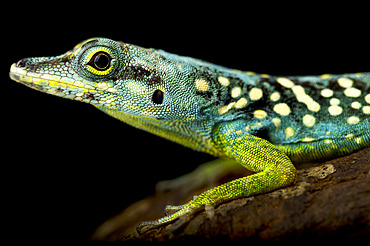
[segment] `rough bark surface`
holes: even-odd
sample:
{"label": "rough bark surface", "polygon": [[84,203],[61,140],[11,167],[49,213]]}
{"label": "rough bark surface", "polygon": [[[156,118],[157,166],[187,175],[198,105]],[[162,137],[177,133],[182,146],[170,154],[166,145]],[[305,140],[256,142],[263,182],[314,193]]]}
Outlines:
{"label": "rough bark surface", "polygon": [[[150,230],[139,236],[135,231],[135,227],[138,222],[152,220],[163,216],[163,211],[166,204],[179,204],[184,203],[195,194],[190,194],[184,198],[184,194],[174,191],[151,196],[132,205],[126,209],[120,214],[112,218],[99,227],[91,239],[106,241],[155,241],[197,239],[217,239],[244,240],[257,239],[280,240],[295,238],[320,239],[362,238],[370,236],[370,147],[354,154],[325,162],[315,166],[299,170],[299,176],[294,185],[269,193],[231,201],[218,206],[215,210],[216,221],[212,223],[204,211],[199,213],[179,231],[168,237],[166,233],[168,226]],[[199,195],[199,190],[194,193]]]}

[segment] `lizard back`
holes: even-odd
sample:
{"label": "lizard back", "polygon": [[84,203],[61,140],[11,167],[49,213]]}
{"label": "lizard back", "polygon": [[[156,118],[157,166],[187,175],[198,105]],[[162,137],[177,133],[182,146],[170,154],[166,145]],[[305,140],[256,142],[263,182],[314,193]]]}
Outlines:
{"label": "lizard back", "polygon": [[[303,162],[331,158],[349,153],[362,148],[370,146],[370,73],[362,73],[335,75],[327,74],[319,76],[301,76],[287,77],[271,76],[264,74],[256,74],[252,72],[226,71],[213,76],[203,79],[200,84],[209,81],[216,85],[198,86],[198,94],[202,95],[205,101],[202,111],[209,118],[216,122],[223,121],[233,122],[235,128],[266,139],[288,154],[291,159],[296,162]],[[203,88],[216,87],[210,92]],[[205,72],[206,76],[209,72]]]}
{"label": "lizard back", "polygon": [[129,124],[194,149],[216,155],[222,156],[222,151],[214,144],[213,133],[220,124],[227,124],[228,129],[227,133],[243,133],[257,136],[266,139],[283,151],[294,161],[309,161],[336,157],[369,146],[370,142],[370,73],[334,75],[281,77],[234,70],[192,58],[180,56],[160,50],[150,49],[102,38],[93,38],[78,44],[75,48],[60,56],[28,58],[23,59],[11,66],[10,77],[15,80],[37,90],[63,97],[92,104],[108,114]]}

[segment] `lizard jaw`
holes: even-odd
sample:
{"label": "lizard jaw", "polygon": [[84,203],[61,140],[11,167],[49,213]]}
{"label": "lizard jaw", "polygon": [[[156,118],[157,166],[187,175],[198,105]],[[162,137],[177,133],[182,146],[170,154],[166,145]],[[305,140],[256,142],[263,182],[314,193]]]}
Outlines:
{"label": "lizard jaw", "polygon": [[78,96],[82,93],[90,92],[93,93],[98,91],[95,88],[75,79],[70,78],[65,76],[53,75],[46,73],[36,73],[28,70],[18,66],[14,62],[11,67],[9,75],[11,79],[15,80],[15,81],[37,90],[51,94],[76,100],[79,100]]}
{"label": "lizard jaw", "polygon": [[13,63],[10,69],[9,76],[12,80],[27,86],[33,89],[50,94],[61,97],[84,102],[92,104],[99,106],[105,104],[105,98],[102,94],[116,93],[116,89],[107,86],[107,84],[103,85],[98,85],[98,87],[93,86],[89,85],[87,81],[80,77],[75,76],[73,77],[49,74],[50,73],[38,73],[31,71],[26,68],[21,67],[14,63]]}

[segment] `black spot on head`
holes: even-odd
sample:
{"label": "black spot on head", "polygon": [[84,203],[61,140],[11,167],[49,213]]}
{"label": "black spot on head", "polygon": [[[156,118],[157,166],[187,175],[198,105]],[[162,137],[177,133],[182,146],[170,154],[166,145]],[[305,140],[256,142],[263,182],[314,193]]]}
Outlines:
{"label": "black spot on head", "polygon": [[158,89],[156,90],[155,90],[152,96],[152,99],[153,103],[158,104],[162,104],[164,99],[164,92]]}
{"label": "black spot on head", "polygon": [[131,66],[126,68],[124,76],[126,78],[132,78],[135,80],[147,81],[148,85],[153,85],[158,84],[162,82],[162,80],[159,74],[157,74],[154,70],[153,72],[141,66]]}

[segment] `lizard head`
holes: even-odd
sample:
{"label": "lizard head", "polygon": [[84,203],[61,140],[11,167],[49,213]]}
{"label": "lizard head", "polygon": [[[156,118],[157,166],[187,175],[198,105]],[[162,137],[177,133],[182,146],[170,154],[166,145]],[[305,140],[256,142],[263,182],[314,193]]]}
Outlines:
{"label": "lizard head", "polygon": [[104,38],[92,38],[78,44],[71,50],[60,56],[28,58],[22,59],[11,66],[10,77],[16,81],[37,90],[58,96],[92,104],[102,110],[124,121],[137,117],[160,121],[173,119],[187,121],[195,119],[198,111],[196,99],[184,96],[194,94],[194,89],[182,83],[175,83],[178,73],[176,66],[155,50],[142,48],[137,46],[123,43]]}

